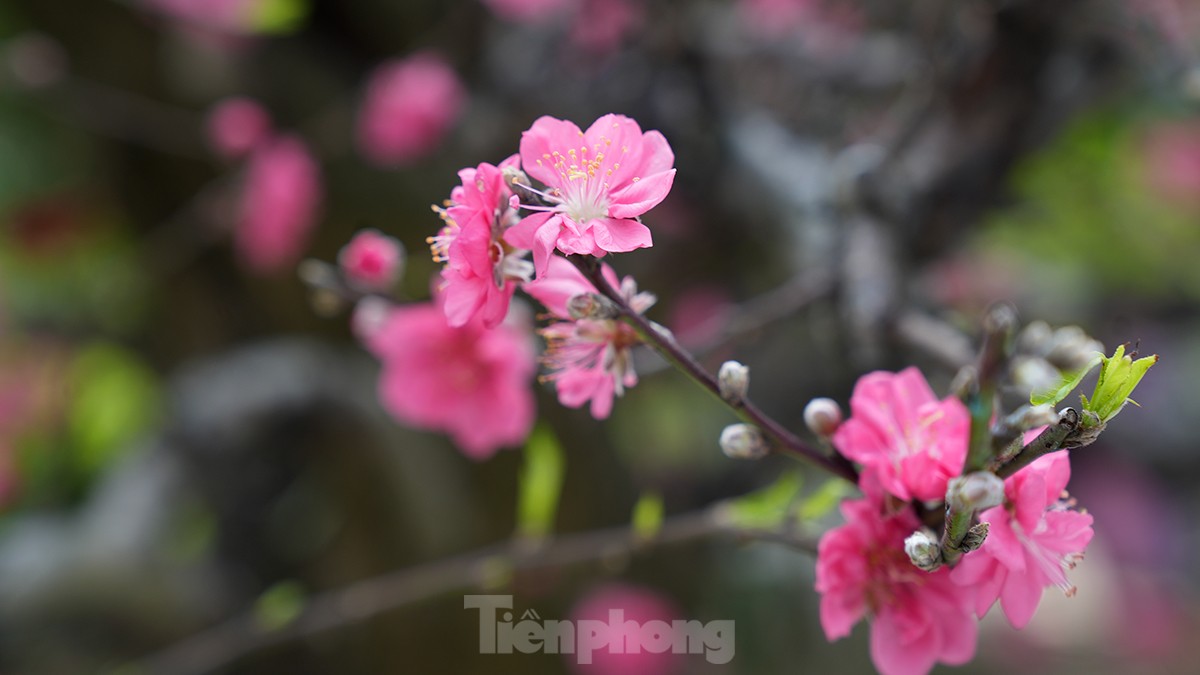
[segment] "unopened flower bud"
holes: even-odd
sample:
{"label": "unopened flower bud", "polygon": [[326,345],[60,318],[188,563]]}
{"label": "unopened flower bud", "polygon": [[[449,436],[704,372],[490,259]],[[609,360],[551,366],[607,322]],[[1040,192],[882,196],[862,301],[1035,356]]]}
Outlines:
{"label": "unopened flower bud", "polygon": [[366,291],[382,291],[391,287],[402,273],[405,261],[405,252],[401,243],[397,240],[372,229],[359,231],[340,252],[338,258],[339,266],[346,279],[353,287]]}
{"label": "unopened flower bud", "polygon": [[1047,404],[1033,406],[1023,406],[1018,412],[1017,420],[1020,428],[1027,430],[1050,425],[1056,423],[1059,419],[1059,414],[1053,405]]}
{"label": "unopened flower bud", "polygon": [[922,529],[914,532],[905,539],[904,548],[913,565],[924,571],[931,572],[941,566],[942,557],[940,544],[932,532],[926,529]]}
{"label": "unopened flower bud", "polygon": [[718,378],[719,392],[722,398],[728,401],[733,401],[743,398],[748,391],[749,379],[749,368],[739,362],[731,360],[723,363],[719,369]]}
{"label": "unopened flower bud", "polygon": [[1018,356],[1014,361],[1011,371],[1012,381],[1018,386],[1025,390],[1039,392],[1054,388],[1062,381],[1062,373],[1045,359],[1037,356]]}
{"label": "unopened flower bud", "polygon": [[989,522],[980,522],[970,527],[959,547],[964,553],[967,553],[979,549],[983,544],[990,530]]}
{"label": "unopened flower bud", "polygon": [[1103,354],[1105,350],[1103,344],[1091,337],[1080,326],[1064,326],[1055,331],[1046,351],[1045,356],[1053,365],[1065,371],[1072,372],[1087,367],[1095,358],[1097,353]]}
{"label": "unopened flower bud", "polygon": [[519,202],[529,204],[542,202],[541,196],[534,192],[531,188],[531,183],[526,173],[517,167],[503,167],[501,171],[505,184],[509,186]]}
{"label": "unopened flower bud", "polygon": [[993,473],[986,471],[980,471],[953,478],[949,482],[947,490],[946,502],[951,509],[958,511],[979,511],[997,506],[1004,502],[1004,481]]}
{"label": "unopened flower bud", "polygon": [[1019,351],[1036,354],[1045,353],[1045,345],[1052,339],[1054,331],[1045,321],[1035,320],[1026,325],[1024,329],[1019,333],[1017,340],[1017,347]]}
{"label": "unopened flower bud", "polygon": [[814,434],[821,437],[830,437],[842,423],[843,419],[842,411],[837,402],[829,398],[814,398],[806,405],[803,415],[805,423]]}
{"label": "unopened flower bud", "polygon": [[367,342],[385,325],[394,307],[390,302],[374,296],[366,296],[358,302],[351,317],[351,329],[360,341]]}
{"label": "unopened flower bud", "polygon": [[504,179],[505,183],[511,186],[516,185],[525,186],[529,186],[530,182],[526,173],[517,167],[511,166],[501,168],[501,173]]}
{"label": "unopened flower bud", "polygon": [[569,317],[575,320],[586,319],[610,319],[616,317],[616,308],[610,300],[596,293],[583,293],[570,297],[566,305]]}
{"label": "unopened flower bud", "polygon": [[719,444],[724,454],[732,459],[760,459],[768,454],[769,448],[761,431],[753,425],[739,423],[727,426],[721,433]]}

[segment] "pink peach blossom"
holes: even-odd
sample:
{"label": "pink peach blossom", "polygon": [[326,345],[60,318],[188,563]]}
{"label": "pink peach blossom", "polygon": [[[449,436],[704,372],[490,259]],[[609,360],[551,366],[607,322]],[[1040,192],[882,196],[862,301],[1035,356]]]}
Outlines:
{"label": "pink peach blossom", "polygon": [[518,220],[516,211],[510,204],[512,193],[502,172],[516,167],[518,160],[514,154],[497,166],[485,163],[459,172],[461,184],[454,189],[447,207],[434,209],[442,215],[445,225],[437,236],[429,238],[435,261],[445,262],[440,289],[447,320],[453,326],[462,326],[478,314],[486,327],[496,326],[504,319],[517,284],[529,281],[533,273],[532,265],[525,258],[527,251],[515,249],[504,241],[502,234]]}
{"label": "pink peach blossom", "polygon": [[271,130],[270,116],[258,102],[248,98],[237,97],[223,100],[210,111],[207,120],[207,130],[209,141],[219,154],[227,158],[234,158],[243,156],[268,137]]}
{"label": "pink peach blossom", "polygon": [[234,242],[242,260],[254,271],[266,274],[277,273],[295,264],[304,250],[315,222],[322,195],[320,170],[304,142],[292,136],[280,136],[260,145],[250,157],[244,180],[240,210]]}
{"label": "pink peach blossom", "polygon": [[1005,481],[1006,504],[986,510],[980,516],[981,521],[989,523],[989,534],[979,550],[966,556],[953,571],[952,578],[959,584],[973,587],[976,593],[975,611],[981,618],[998,598],[1009,621],[1015,628],[1022,628],[1031,620],[1046,586],[1056,585],[1070,596],[1075,590],[1066,577],[1066,569],[1074,567],[1093,535],[1091,515],[1074,511],[1062,497],[1070,475],[1069,459],[1066,451],[1059,451],[1040,458]]}
{"label": "pink peach blossom", "polygon": [[663,200],[671,188],[675,174],[673,153],[665,138],[657,130],[643,133],[637,122],[625,116],[608,114],[595,121],[584,133],[573,123],[545,116],[540,118],[521,136],[520,151],[524,171],[548,187],[543,197],[549,206],[525,206],[535,212],[507,231],[506,241],[519,248],[532,250],[537,275],[545,274],[553,249],[568,254],[603,256],[606,252],[625,252],[653,245],[651,233],[637,218]]}
{"label": "pink peach blossom", "polygon": [[487,459],[501,447],[520,445],[530,433],[536,412],[531,384],[537,367],[528,327],[506,324],[488,330],[477,320],[458,328],[447,325],[442,308],[433,303],[394,308],[383,317],[363,318],[355,322],[367,346],[383,363],[378,392],[384,408],[402,423],[421,429],[445,432],[472,459]]}
{"label": "pink peach blossom", "polygon": [[404,59],[389,61],[376,68],[370,78],[359,115],[358,126],[359,148],[369,160],[380,166],[393,167],[409,165],[434,151],[460,116],[467,98],[466,90],[452,67],[436,54],[423,52]]}
{"label": "pink peach blossom", "polygon": [[582,621],[598,621],[599,631],[596,643],[602,645],[591,653],[591,663],[581,663],[576,654],[568,654],[568,663],[575,672],[584,675],[667,675],[678,672],[683,661],[680,655],[669,650],[657,653],[639,648],[636,652],[625,647],[634,644],[643,645],[642,630],[653,622],[662,622],[668,625],[682,618],[682,614],[670,599],[653,589],[625,584],[611,583],[593,589],[577,601],[570,612],[571,620],[578,624]]}
{"label": "pink peach blossom", "polygon": [[[568,301],[574,296],[596,292],[595,288],[567,259],[552,255],[545,275],[523,287],[527,293],[542,303],[558,321],[540,330],[548,345],[542,361],[551,372],[547,379],[554,381],[560,403],[575,409],[590,401],[590,412],[595,419],[606,419],[611,412],[614,396],[621,396],[626,388],[635,386],[638,380],[633,367],[632,347],[640,343],[640,339],[631,327],[618,320],[592,318],[572,319],[567,308]],[[610,267],[602,265],[602,273],[610,285],[618,290],[635,311],[642,313],[654,304],[655,298],[651,293],[638,293],[635,281],[629,276],[620,282]]]}
{"label": "pink peach blossom", "polygon": [[357,233],[339,253],[338,262],[345,277],[355,287],[365,290],[385,290],[394,285],[401,272],[404,250],[400,242],[373,229],[367,229]]}
{"label": "pink peach blossom", "polygon": [[865,616],[870,620],[870,654],[876,668],[885,675],[916,675],[928,672],[936,662],[954,665],[965,663],[974,656],[978,626],[972,615],[972,595],[969,589],[955,586],[946,567],[930,573],[915,568],[904,550],[904,539],[921,526],[911,509],[888,515],[884,511],[881,498],[868,498],[843,502],[841,509],[847,523],[825,533],[819,540],[815,589],[821,594],[820,621],[829,641],[848,636],[853,625]]}
{"label": "pink peach blossom", "polygon": [[867,374],[858,380],[850,401],[851,415],[832,437],[833,444],[844,456],[863,465],[865,473],[875,474],[886,491],[902,500],[940,501],[944,498],[948,479],[961,474],[966,454],[970,421],[966,408],[957,398],[949,397],[939,402],[918,369],[911,367],[895,374],[879,371]]}

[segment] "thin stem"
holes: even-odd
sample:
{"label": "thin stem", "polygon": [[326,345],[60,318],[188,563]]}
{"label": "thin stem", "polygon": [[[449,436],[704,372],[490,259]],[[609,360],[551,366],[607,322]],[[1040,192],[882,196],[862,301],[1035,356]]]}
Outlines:
{"label": "thin stem", "polygon": [[1043,430],[1034,440],[1024,446],[1018,454],[1011,460],[999,468],[995,473],[1002,478],[1008,478],[1043,455],[1059,450],[1068,436],[1080,426],[1080,416],[1073,408],[1067,408],[1061,411],[1059,421]]}
{"label": "thin stem", "polygon": [[962,548],[962,544],[974,522],[975,509],[966,509],[956,510],[947,505],[945,525],[941,545],[943,559],[947,565],[954,566],[965,552]]}
{"label": "thin stem", "polygon": [[963,472],[971,472],[983,469],[994,456],[991,421],[995,414],[997,382],[1006,368],[1011,348],[1012,338],[1017,321],[1015,312],[1009,305],[999,304],[989,310],[984,320],[984,336],[977,368],[977,385],[968,397],[966,402],[971,418],[968,455]]}
{"label": "thin stem", "polygon": [[737,417],[760,428],[774,443],[776,448],[804,459],[836,476],[857,484],[858,472],[849,461],[837,454],[827,455],[808,445],[758,408],[752,401],[745,397],[729,401],[722,398],[716,378],[699,364],[691,354],[682,348],[666,330],[654,324],[632,309],[618,291],[612,287],[604,277],[597,259],[589,256],[567,256],[602,295],[614,303],[627,323],[636,330],[640,337],[666,360],[732,410]]}
{"label": "thin stem", "polygon": [[[835,286],[835,278],[829,269],[811,269],[790,279],[778,286],[735,307],[731,315],[714,316],[694,329],[695,333],[706,335],[713,334],[711,338],[690,347],[693,356],[702,356],[718,349],[743,336],[754,333],[774,322],[796,317],[799,312],[810,305],[831,295]],[[656,361],[637,368],[640,374],[651,374],[670,367],[667,363]]]}
{"label": "thin stem", "polygon": [[229,667],[250,654],[356,624],[402,607],[413,605],[458,590],[489,587],[489,582],[508,580],[512,574],[620,559],[654,547],[685,543],[719,535],[732,535],[740,539],[781,542],[795,548],[815,553],[815,543],[778,532],[741,529],[723,517],[727,505],[720,503],[699,510],[667,518],[652,538],[637,535],[626,525],[561,536],[533,548],[518,540],[370,578],[339,589],[309,596],[304,609],[292,622],[280,628],[267,628],[252,609],[119,670],[145,674],[200,675]]}

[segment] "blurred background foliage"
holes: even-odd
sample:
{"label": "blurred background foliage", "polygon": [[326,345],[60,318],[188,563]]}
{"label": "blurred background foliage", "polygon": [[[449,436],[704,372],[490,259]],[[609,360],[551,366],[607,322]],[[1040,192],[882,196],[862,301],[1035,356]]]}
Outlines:
{"label": "blurred background foliage", "polygon": [[[715,440],[729,419],[708,397],[652,359],[605,424],[561,406],[539,385],[540,428],[529,448],[473,463],[441,436],[400,428],[375,403],[377,366],[354,341],[345,309],[315,304],[291,267],[268,275],[247,266],[232,242],[245,167],[214,152],[204,132],[208,110],[228,96],[250,96],[312,148],[325,196],[303,256],[330,261],[356,230],[372,226],[400,239],[412,254],[399,293],[423,300],[437,267],[422,250],[460,168],[515,153],[520,132],[542,113],[586,123],[607,112],[624,112],[670,139],[680,170],[671,197],[647,217],[657,245],[610,261],[661,299],[650,315],[700,347],[710,368],[731,357],[751,366],[755,401],[797,431],[805,402],[817,395],[845,400],[859,374],[918,363],[942,392],[955,372],[941,337],[904,329],[914,317],[974,334],[981,311],[994,300],[1012,300],[1025,319],[1080,325],[1110,346],[1130,340],[1163,357],[1120,422],[1074,461],[1073,495],[1096,516],[1097,537],[1077,573],[1078,598],[1048,597],[1036,623],[1018,634],[990,616],[971,672],[1186,672],[1198,657],[1200,526],[1194,384],[1200,375],[1200,111],[1197,8],[1185,0],[1080,1],[580,0],[541,21],[518,21],[479,0],[261,0],[231,20],[202,3],[138,0],[7,0],[0,9],[0,669],[8,673],[158,672],[141,658],[247,611],[269,632],[290,624],[320,592],[509,539],[630,524],[651,532],[665,519],[751,492],[732,517],[748,525],[797,516],[812,533],[836,521],[837,486],[782,459],[736,464],[720,455]],[[668,601],[686,618],[737,620],[737,658],[720,673],[869,672],[865,631],[827,645],[818,626],[810,552],[717,537],[535,574],[509,573],[462,592],[507,591],[546,618],[566,618],[585,594],[617,581]],[[480,656],[476,620],[455,591],[302,640],[289,640],[224,664],[225,673],[571,672],[559,655]],[[368,77],[378,64],[424,50],[438,51],[458,72],[470,100],[435,152],[401,167],[378,166],[356,146],[356,120]],[[688,658],[676,672],[716,672],[700,658]]]}

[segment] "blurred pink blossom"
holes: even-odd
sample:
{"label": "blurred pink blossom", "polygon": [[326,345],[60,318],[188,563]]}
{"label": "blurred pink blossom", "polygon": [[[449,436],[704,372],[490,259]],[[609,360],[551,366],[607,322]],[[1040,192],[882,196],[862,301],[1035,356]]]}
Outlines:
{"label": "blurred pink blossom", "polygon": [[847,636],[859,619],[870,617],[870,654],[875,667],[885,675],[919,675],[927,672],[938,662],[958,666],[974,656],[978,629],[972,613],[973,604],[970,589],[955,586],[946,567],[927,573],[915,567],[904,550],[904,540],[921,526],[911,508],[892,514],[884,513],[881,493],[841,504],[846,523],[823,534],[818,545],[815,589],[821,594],[820,619],[827,638],[832,641]]}
{"label": "blurred pink blossom", "polygon": [[[983,511],[979,520],[990,524],[988,536],[979,550],[965,556],[951,574],[955,582],[972,588],[975,593],[975,611],[981,618],[998,598],[1009,621],[1015,628],[1023,628],[1032,618],[1046,586],[1056,585],[1070,596],[1076,591],[1066,577],[1066,569],[1073,568],[1093,535],[1091,515],[1072,510],[1062,497],[1070,475],[1069,459],[1066,451],[1059,451],[1040,458],[1005,481],[1006,504]],[[1027,434],[1027,442],[1037,435]]]}
{"label": "blurred pink blossom", "polygon": [[[618,320],[593,318],[572,319],[567,306],[569,300],[577,295],[596,293],[595,287],[567,260],[559,256],[551,256],[546,274],[537,280],[522,286],[525,291],[544,305],[557,321],[540,330],[548,345],[542,360],[551,373],[546,377],[554,382],[560,403],[568,407],[577,408],[590,401],[590,412],[595,419],[606,419],[611,412],[614,396],[621,396],[626,388],[635,386],[638,380],[633,364],[631,348],[641,342],[633,328]],[[655,297],[649,293],[639,293],[632,276],[619,282],[611,267],[602,265],[602,274],[611,286],[618,290],[634,310],[641,314],[655,303]]]}
{"label": "blurred pink blossom", "polygon": [[402,270],[404,251],[400,242],[373,229],[359,231],[340,252],[338,259],[339,265],[344,275],[351,284],[363,290],[386,290],[394,285]]}
{"label": "blurred pink blossom", "polygon": [[250,29],[263,0],[143,0],[149,7],[180,20],[195,24],[199,27],[230,32],[243,32]]}
{"label": "blurred pink blossom", "polygon": [[503,170],[517,167],[517,156],[513,155],[496,166],[486,163],[459,171],[461,185],[454,188],[447,208],[435,208],[446,223],[437,236],[428,238],[436,261],[445,262],[440,289],[448,322],[454,326],[464,325],[476,315],[481,315],[485,327],[493,327],[504,319],[517,284],[529,281],[533,273],[532,265],[524,257],[527,251],[513,248],[503,240],[504,231],[518,221],[516,210],[509,205],[513,194],[503,175]]}
{"label": "blurred pink blossom", "polygon": [[592,54],[603,54],[613,51],[633,31],[640,27],[644,20],[644,0],[481,0],[497,17],[512,22],[530,25],[540,25],[563,20],[567,25],[567,36],[571,45]]}
{"label": "blurred pink blossom", "polygon": [[[681,613],[667,597],[652,589],[624,584],[607,584],[594,589],[576,602],[570,613],[572,622],[587,620],[598,622],[601,632],[597,637],[597,643],[612,646],[618,645],[641,644],[641,628],[657,620],[669,624],[681,618]],[[601,648],[591,653],[592,662],[585,664],[573,655],[567,661],[575,672],[590,675],[668,675],[679,671],[682,661],[681,656],[671,650],[655,653],[642,649],[636,652],[617,653],[615,649]]]}
{"label": "blurred pink blossom", "polygon": [[359,147],[365,156],[377,165],[391,167],[408,165],[428,155],[434,151],[460,116],[467,99],[466,89],[451,66],[434,53],[422,52],[403,59],[389,61],[377,67],[370,77],[359,113],[358,126]]}
{"label": "blurred pink blossom", "polygon": [[820,0],[739,0],[737,8],[742,20],[752,29],[761,34],[775,36],[790,31],[819,13],[818,4]]}
{"label": "blurred pink blossom", "polygon": [[806,51],[817,56],[834,54],[853,44],[861,34],[864,21],[859,8],[853,4],[836,0],[740,0],[737,8],[742,21],[753,35],[768,39],[779,39],[796,35],[801,36]]}
{"label": "blurred pink blossom", "polygon": [[583,0],[568,32],[568,37],[572,45],[589,52],[597,54],[605,54],[613,51],[620,46],[625,37],[641,26],[644,21],[644,13],[643,0]]}
{"label": "blurred pink blossom", "polygon": [[281,136],[263,143],[251,154],[244,179],[240,209],[234,242],[241,259],[253,271],[264,274],[278,273],[296,263],[307,245],[310,233],[315,223],[322,196],[320,169],[303,141],[291,136]]}
{"label": "blurred pink blossom", "polygon": [[433,303],[394,308],[380,319],[358,321],[366,345],[383,363],[378,390],[383,407],[400,422],[418,428],[447,433],[466,455],[478,461],[490,457],[501,447],[520,445],[530,433],[535,417],[535,404],[531,384],[537,368],[529,327],[503,323],[493,329],[485,329],[479,320],[457,328],[447,325],[442,308]]}
{"label": "blurred pink blossom", "polygon": [[543,197],[551,206],[524,206],[535,212],[507,231],[506,240],[514,246],[532,251],[537,275],[545,274],[553,249],[564,253],[602,256],[607,252],[625,252],[653,245],[651,231],[637,219],[664,199],[671,188],[675,174],[673,152],[663,135],[655,130],[643,133],[636,121],[622,115],[609,114],[597,119],[584,133],[573,123],[546,116],[539,118],[522,136],[520,148],[523,170],[548,187]]}
{"label": "blurred pink blossom", "polygon": [[1134,14],[1150,22],[1156,30],[1176,52],[1188,57],[1192,54],[1197,33],[1200,32],[1200,10],[1192,0],[1131,0],[1124,6]]}
{"label": "blurred pink blossom", "polygon": [[1200,123],[1194,122],[1163,123],[1150,130],[1144,140],[1143,155],[1147,180],[1151,189],[1166,198],[1183,206],[1200,207]]}
{"label": "blurred pink blossom", "polygon": [[207,120],[207,132],[210,143],[221,156],[228,158],[240,157],[252,151],[258,144],[267,139],[271,131],[271,121],[269,115],[258,102],[248,98],[238,97],[223,100],[210,111]]}
{"label": "blurred pink blossom", "polygon": [[911,367],[895,374],[879,371],[867,374],[858,380],[850,401],[851,417],[839,427],[832,438],[833,445],[845,456],[863,465],[865,474],[873,474],[887,492],[903,500],[941,501],[945,496],[948,479],[961,474],[966,455],[969,431],[969,413],[958,398],[949,397],[939,402],[920,371]]}

